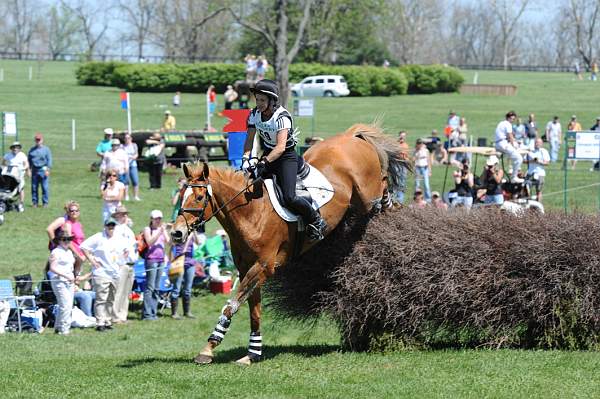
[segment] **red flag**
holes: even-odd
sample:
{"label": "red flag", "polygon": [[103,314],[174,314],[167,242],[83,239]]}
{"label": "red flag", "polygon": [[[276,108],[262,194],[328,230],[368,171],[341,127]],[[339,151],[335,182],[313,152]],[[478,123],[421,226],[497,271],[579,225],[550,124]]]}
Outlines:
{"label": "red flag", "polygon": [[247,119],[251,109],[238,109],[236,110],[223,110],[222,115],[229,119],[228,123],[223,127],[223,132],[245,132],[247,129]]}

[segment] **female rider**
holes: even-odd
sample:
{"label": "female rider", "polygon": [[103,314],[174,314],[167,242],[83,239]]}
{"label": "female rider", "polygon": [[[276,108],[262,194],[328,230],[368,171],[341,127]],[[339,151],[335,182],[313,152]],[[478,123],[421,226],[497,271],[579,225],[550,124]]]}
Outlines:
{"label": "female rider", "polygon": [[[304,165],[304,159],[296,153],[297,133],[294,129],[291,115],[284,107],[279,104],[279,90],[275,81],[265,79],[256,83],[255,89],[251,89],[255,94],[256,106],[251,112],[248,119],[248,133],[244,148],[244,154],[242,160],[242,168],[245,172],[254,171],[255,177],[264,177],[272,173],[276,175],[282,189],[285,206],[302,217],[307,226],[307,235],[311,240],[316,241],[323,239],[323,234],[327,226],[325,221],[318,212],[314,210],[308,200],[297,196],[295,190],[297,175]],[[255,135],[258,132],[264,155],[255,166],[249,160]]]}

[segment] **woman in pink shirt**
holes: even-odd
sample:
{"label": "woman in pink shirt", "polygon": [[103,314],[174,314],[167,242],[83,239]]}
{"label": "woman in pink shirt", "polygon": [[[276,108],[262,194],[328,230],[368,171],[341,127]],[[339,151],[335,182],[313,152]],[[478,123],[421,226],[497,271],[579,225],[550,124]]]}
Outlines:
{"label": "woman in pink shirt", "polygon": [[85,240],[85,236],[82,225],[80,221],[80,205],[75,201],[71,200],[66,202],[64,207],[65,215],[59,217],[49,224],[47,228],[47,232],[49,239],[49,250],[56,249],[55,238],[59,231],[65,231],[68,236],[72,237],[69,246],[72,251],[82,262],[84,259],[84,255],[80,248],[80,244]]}

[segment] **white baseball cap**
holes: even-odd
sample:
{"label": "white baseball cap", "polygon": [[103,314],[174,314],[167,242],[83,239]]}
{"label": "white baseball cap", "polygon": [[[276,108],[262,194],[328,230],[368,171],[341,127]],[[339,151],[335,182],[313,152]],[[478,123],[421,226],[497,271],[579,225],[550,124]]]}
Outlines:
{"label": "white baseball cap", "polygon": [[159,210],[152,210],[150,214],[150,217],[154,219],[159,218],[163,218],[163,213]]}
{"label": "white baseball cap", "polygon": [[114,133],[113,129],[111,128],[105,128],[104,130],[104,134],[109,135],[113,135]]}
{"label": "white baseball cap", "polygon": [[497,164],[498,163],[498,159],[496,155],[493,155],[489,156],[486,162],[486,165],[489,166],[493,166]]}

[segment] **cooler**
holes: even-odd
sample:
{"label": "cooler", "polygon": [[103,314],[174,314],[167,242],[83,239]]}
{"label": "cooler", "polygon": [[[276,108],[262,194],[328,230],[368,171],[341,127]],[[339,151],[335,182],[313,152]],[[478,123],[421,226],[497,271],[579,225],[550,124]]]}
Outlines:
{"label": "cooler", "polygon": [[216,294],[227,294],[231,293],[232,285],[232,281],[233,280],[230,279],[223,281],[210,281],[210,289],[211,293]]}

